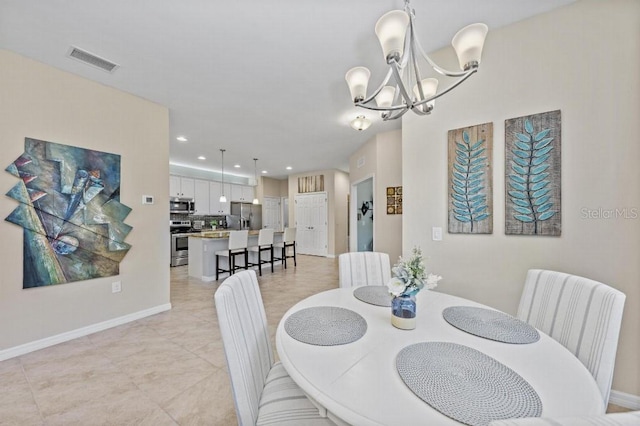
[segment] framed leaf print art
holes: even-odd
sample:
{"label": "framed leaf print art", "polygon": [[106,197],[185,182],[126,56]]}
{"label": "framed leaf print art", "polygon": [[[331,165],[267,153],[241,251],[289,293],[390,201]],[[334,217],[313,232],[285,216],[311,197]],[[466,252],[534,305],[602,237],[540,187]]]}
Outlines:
{"label": "framed leaf print art", "polygon": [[478,234],[491,234],[493,230],[492,158],[493,140],[493,123],[487,123],[448,131],[448,229],[449,233]]}
{"label": "framed leaf print art", "polygon": [[511,235],[561,236],[561,111],[557,110],[548,112],[505,120],[505,200],[506,204],[505,217],[505,234]]}

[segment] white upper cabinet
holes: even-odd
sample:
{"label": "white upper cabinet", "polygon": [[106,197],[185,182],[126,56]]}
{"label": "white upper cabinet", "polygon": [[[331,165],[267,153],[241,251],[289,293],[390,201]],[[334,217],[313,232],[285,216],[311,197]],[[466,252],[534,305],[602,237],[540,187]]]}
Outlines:
{"label": "white upper cabinet", "polygon": [[211,213],[210,208],[210,181],[196,179],[194,182],[194,190],[195,212],[196,215],[208,215]]}
{"label": "white upper cabinet", "polygon": [[194,188],[194,180],[195,179],[171,175],[170,178],[170,197],[190,198],[194,198],[195,193]]}
{"label": "white upper cabinet", "polygon": [[[227,198],[227,202],[223,203],[220,202],[219,199],[222,193],[222,182],[209,182],[210,196],[210,214],[215,215],[226,215],[230,214],[230,193],[231,189],[229,184],[224,184],[224,194]],[[197,203],[196,206],[197,209]]]}
{"label": "white upper cabinet", "polygon": [[254,198],[254,188],[251,186],[231,184],[231,201],[244,202],[252,202]]}

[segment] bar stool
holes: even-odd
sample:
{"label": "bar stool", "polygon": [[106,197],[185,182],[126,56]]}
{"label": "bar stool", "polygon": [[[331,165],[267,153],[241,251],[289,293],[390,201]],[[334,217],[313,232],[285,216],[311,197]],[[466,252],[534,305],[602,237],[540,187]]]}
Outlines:
{"label": "bar stool", "polygon": [[[281,258],[277,258],[276,260],[282,260],[285,270],[287,267],[287,258],[293,258],[294,262],[294,266],[297,266],[296,257],[296,248],[295,244],[296,234],[296,228],[285,228],[283,239],[282,243],[276,243],[275,246],[281,249]],[[288,255],[288,250],[289,246],[293,248],[293,255]]]}
{"label": "bar stool", "polygon": [[[261,277],[261,268],[262,264],[269,263],[271,264],[271,272],[274,273],[274,265],[273,267],[274,259],[273,243],[274,229],[260,229],[258,237],[258,245],[249,247],[249,251],[253,252],[257,252],[258,258],[258,262],[250,264],[253,266],[258,266],[259,274]],[[262,252],[267,251],[271,254],[270,255],[269,260],[262,260]]]}
{"label": "bar stool", "polygon": [[[227,272],[232,276],[237,269],[248,269],[249,264],[248,259],[248,252],[247,248],[248,242],[248,230],[243,230],[241,231],[233,231],[229,232],[229,243],[228,250],[223,250],[215,252],[216,262],[216,280],[218,280],[220,272]],[[229,269],[223,269],[220,267],[219,258],[222,257],[228,257],[228,265]],[[244,265],[236,265],[235,257],[241,255],[244,257]]]}

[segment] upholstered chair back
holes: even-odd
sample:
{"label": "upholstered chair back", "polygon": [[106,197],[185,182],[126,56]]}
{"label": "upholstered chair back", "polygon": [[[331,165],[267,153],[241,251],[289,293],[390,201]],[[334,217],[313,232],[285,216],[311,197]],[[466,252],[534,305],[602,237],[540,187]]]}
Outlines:
{"label": "upholstered chair back", "polygon": [[255,425],[258,417],[259,403],[267,376],[274,363],[274,359],[268,331],[266,315],[255,271],[249,270],[237,273],[226,279],[220,286],[214,296],[218,319],[220,328],[239,421],[239,425]]}
{"label": "upholstered chair back", "polygon": [[564,273],[544,270],[529,270],[526,279],[517,314],[518,318],[532,325],[550,336],[571,351],[587,368],[593,376],[602,394],[604,406],[608,403],[613,375],[616,354],[625,298],[623,293],[602,283],[589,279]]}
{"label": "upholstered chair back", "polygon": [[367,285],[386,285],[391,278],[390,263],[389,255],[385,253],[373,252],[350,252],[339,255],[339,281],[340,287],[353,287]]}
{"label": "upholstered chair back", "polygon": [[258,247],[267,246],[273,245],[274,235],[274,230],[272,229],[264,228],[266,229],[262,229],[259,231],[258,242]]}
{"label": "upholstered chair back", "polygon": [[229,231],[229,250],[234,250],[243,248],[247,248],[248,238],[248,230],[241,230],[237,231]]}

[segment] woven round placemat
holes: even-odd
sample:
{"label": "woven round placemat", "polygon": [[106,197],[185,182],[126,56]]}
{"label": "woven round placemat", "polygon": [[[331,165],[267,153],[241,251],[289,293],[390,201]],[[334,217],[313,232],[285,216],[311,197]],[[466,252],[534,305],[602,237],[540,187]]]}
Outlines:
{"label": "woven round placemat", "polygon": [[293,338],[304,343],[322,346],[329,346],[347,344],[355,341],[361,338],[367,332],[367,324],[365,319],[356,312],[344,308],[329,306],[321,306],[303,309],[294,313],[285,320],[284,329]]}
{"label": "woven round placemat", "polygon": [[484,338],[505,343],[518,344],[527,344],[537,342],[540,338],[538,331],[530,325],[505,313],[485,308],[466,306],[454,306],[446,308],[443,312],[443,317],[448,323],[461,330],[474,335]]}
{"label": "woven round placemat", "polygon": [[396,359],[397,370],[404,383],[420,398],[441,413],[453,419],[468,425],[487,425],[493,420],[524,417],[540,417],[542,410],[542,402],[533,388],[520,376],[512,370],[494,359],[470,347],[448,342],[423,342],[408,346],[401,350]]}
{"label": "woven round placemat", "polygon": [[385,286],[367,286],[359,287],[354,290],[353,295],[359,300],[372,305],[387,307],[391,307],[392,296],[389,293],[389,289]]}

